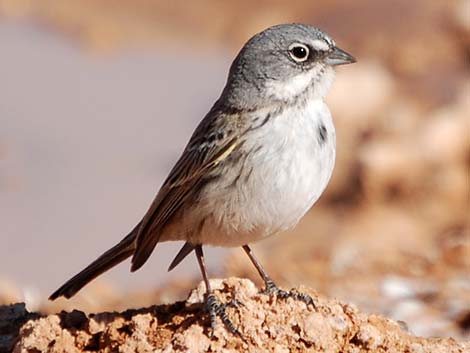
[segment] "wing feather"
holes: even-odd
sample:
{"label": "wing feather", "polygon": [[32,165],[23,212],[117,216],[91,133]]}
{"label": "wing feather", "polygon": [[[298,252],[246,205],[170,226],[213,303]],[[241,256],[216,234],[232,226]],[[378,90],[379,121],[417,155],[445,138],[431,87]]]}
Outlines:
{"label": "wing feather", "polygon": [[[213,167],[227,158],[240,144],[240,138],[233,133],[227,136],[215,135],[217,125],[208,130],[204,120],[195,132],[181,157],[172,170],[143,219],[136,241],[136,249],[132,259],[131,271],[135,271],[145,263],[159,240],[163,228],[186,202],[191,202],[199,192],[204,182],[204,178],[208,177]],[[214,136],[221,137],[218,141]],[[228,118],[222,116],[218,118]]]}

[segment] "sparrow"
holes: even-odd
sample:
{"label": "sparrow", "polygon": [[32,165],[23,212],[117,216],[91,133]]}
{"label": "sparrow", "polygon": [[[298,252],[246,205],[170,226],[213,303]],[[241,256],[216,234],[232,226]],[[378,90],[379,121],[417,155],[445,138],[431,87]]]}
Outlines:
{"label": "sparrow", "polygon": [[206,289],[204,303],[214,330],[218,317],[233,333],[240,333],[226,313],[227,303],[222,303],[215,295],[211,287],[205,264],[202,246],[242,247],[266,284],[264,292],[283,298],[290,297],[314,305],[313,299],[306,294],[279,289],[255,257],[249,245],[279,232],[293,228],[319,198],[328,184],[334,167],[336,139],[332,117],[324,99],[334,79],[336,66],[356,62],[355,58],[337,46],[332,38],[324,32],[312,26],[294,23],[273,26],[253,36],[243,47],[231,65],[226,84],[220,96],[196,128],[183,152],[161,187],[146,214],[127,236],[55,291],[48,299],[53,300],[61,296],[70,298],[96,277],[130,257],[132,273],[143,266],[159,242],[174,241],[186,242],[169,266],[170,271],[190,253],[195,252]]}

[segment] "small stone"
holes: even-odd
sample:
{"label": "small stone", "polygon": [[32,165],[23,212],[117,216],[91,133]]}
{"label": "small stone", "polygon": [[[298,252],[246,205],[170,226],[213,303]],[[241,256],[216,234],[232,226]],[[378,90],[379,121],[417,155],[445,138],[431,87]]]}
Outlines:
{"label": "small stone", "polygon": [[387,277],[382,281],[381,286],[381,290],[384,295],[389,297],[392,299],[399,299],[412,297],[416,295],[416,293],[412,282],[404,278],[396,277]]}

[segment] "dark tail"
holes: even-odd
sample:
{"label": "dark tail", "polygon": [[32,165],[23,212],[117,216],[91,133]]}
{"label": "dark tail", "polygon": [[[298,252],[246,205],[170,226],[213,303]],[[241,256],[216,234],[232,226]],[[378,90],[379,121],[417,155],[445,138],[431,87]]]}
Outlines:
{"label": "dark tail", "polygon": [[63,296],[68,299],[75,295],[78,291],[95,278],[126,259],[134,253],[135,247],[135,240],[140,224],[140,222],[123,240],[100,256],[83,270],[69,280],[53,293],[49,298],[49,300],[54,300],[61,296]]}

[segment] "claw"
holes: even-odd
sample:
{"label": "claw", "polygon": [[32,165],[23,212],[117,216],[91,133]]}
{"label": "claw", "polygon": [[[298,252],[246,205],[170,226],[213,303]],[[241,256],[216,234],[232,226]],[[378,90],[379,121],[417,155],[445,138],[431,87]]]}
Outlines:
{"label": "claw", "polygon": [[205,302],[205,309],[209,314],[211,322],[212,335],[214,332],[217,324],[216,320],[218,316],[225,326],[231,333],[243,337],[238,329],[232,322],[229,318],[226,312],[226,307],[237,307],[242,303],[236,300],[233,300],[227,303],[221,303],[216,297],[213,293],[208,293]]}
{"label": "claw", "polygon": [[268,295],[275,295],[278,297],[283,299],[292,298],[295,300],[303,301],[307,305],[312,305],[314,309],[317,309],[313,299],[309,295],[304,293],[300,293],[292,291],[286,291],[276,286],[276,284],[272,281],[267,281],[266,286],[263,292]]}

